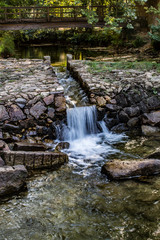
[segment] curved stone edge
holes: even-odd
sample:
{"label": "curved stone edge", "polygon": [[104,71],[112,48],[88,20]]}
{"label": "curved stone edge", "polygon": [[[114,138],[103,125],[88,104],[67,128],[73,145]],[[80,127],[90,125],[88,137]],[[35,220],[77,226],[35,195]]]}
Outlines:
{"label": "curved stone edge", "polygon": [[125,180],[135,178],[137,178],[141,176],[150,176],[160,174],[160,159],[141,159],[123,160],[115,159],[109,161],[102,166],[101,173],[107,175],[108,179],[113,180]]}

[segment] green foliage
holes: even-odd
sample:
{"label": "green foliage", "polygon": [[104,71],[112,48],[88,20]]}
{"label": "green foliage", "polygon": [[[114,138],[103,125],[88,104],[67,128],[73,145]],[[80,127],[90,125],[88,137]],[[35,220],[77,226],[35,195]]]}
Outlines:
{"label": "green foliage", "polygon": [[84,9],[81,11],[84,16],[86,16],[89,24],[95,25],[98,21],[99,20],[98,17],[97,13],[95,11],[88,9]]}
{"label": "green foliage", "polygon": [[[158,18],[156,18],[157,23],[155,25],[151,25],[151,29],[150,27],[151,31],[150,30],[149,35],[151,39],[152,43],[155,48],[160,48],[160,19]],[[157,9],[153,7],[150,7],[148,10],[147,8],[147,12],[149,12],[157,15],[160,16],[160,5],[158,9]]]}
{"label": "green foliage", "polygon": [[149,35],[153,41],[155,41],[160,42],[160,19],[157,19],[158,24],[156,25],[152,25],[151,27],[151,31],[153,32],[149,32]]}
{"label": "green foliage", "polygon": [[14,56],[15,52],[15,48],[13,35],[9,32],[5,32],[1,38],[0,39],[0,55],[4,57],[7,57]]}
{"label": "green foliage", "polygon": [[107,71],[111,71],[115,69],[136,69],[140,70],[147,71],[154,69],[158,71],[156,72],[160,72],[160,63],[150,62],[136,62],[138,61],[132,62],[121,61],[115,62],[100,62],[94,61],[96,62],[86,62],[86,63],[89,67],[89,71],[94,74],[101,73]]}
{"label": "green foliage", "polygon": [[132,43],[134,48],[135,47],[136,48],[144,46],[146,42],[142,37],[138,36],[136,36],[136,38]]}

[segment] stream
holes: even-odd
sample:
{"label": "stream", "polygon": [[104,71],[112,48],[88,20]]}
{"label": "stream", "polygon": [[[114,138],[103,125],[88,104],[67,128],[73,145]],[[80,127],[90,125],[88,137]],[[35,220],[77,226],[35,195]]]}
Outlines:
{"label": "stream", "polygon": [[[102,121],[97,121],[97,114],[95,106],[89,106],[87,96],[76,81],[65,70],[64,66],[67,50],[56,47],[50,47],[40,48],[36,47],[17,52],[18,56],[36,58],[41,58],[45,55],[50,55],[48,51],[52,52],[52,62],[60,82],[64,88],[68,107],[67,114],[67,125],[57,126],[57,143],[61,140],[66,141],[70,143],[70,149],[64,150],[69,156],[69,163],[63,166],[58,171],[43,171],[35,173],[35,175],[27,180],[28,191],[23,192],[9,199],[4,199],[0,204],[0,240],[96,240],[100,239],[105,240],[160,240],[160,177],[158,176],[134,180],[120,181],[108,181],[107,177],[101,173],[101,166],[109,159],[118,158],[122,159],[143,157],[146,154],[151,152],[155,148],[159,146],[159,139],[147,138],[139,136],[129,136],[110,132]],[[84,58],[93,54],[91,53],[79,53],[77,57],[75,53],[75,58],[81,56]]]}

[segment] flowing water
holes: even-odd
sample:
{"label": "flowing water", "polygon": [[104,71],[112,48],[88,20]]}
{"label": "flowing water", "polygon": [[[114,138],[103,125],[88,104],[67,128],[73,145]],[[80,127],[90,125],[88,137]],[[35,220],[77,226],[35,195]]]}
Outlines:
{"label": "flowing water", "polygon": [[116,134],[109,131],[106,127],[103,121],[97,121],[96,106],[89,106],[87,97],[78,84],[67,73],[57,71],[59,80],[64,87],[68,105],[67,118],[67,125],[61,126],[61,131],[58,138],[70,142],[70,148],[65,150],[69,156],[69,163],[63,166],[57,171],[49,172],[45,171],[37,173],[27,181],[28,191],[13,197],[7,201],[3,200],[0,206],[0,240],[88,240],[150,240],[160,240],[160,176],[143,179],[115,182],[110,182],[105,175],[101,175],[101,167],[108,159],[117,158],[130,158],[142,156],[154,149],[159,147],[159,139],[147,139],[143,137],[136,137],[132,138],[122,134]]}

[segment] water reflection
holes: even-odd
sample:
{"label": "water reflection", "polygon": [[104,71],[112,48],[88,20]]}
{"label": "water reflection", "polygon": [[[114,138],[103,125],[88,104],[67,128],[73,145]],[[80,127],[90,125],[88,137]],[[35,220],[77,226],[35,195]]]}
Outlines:
{"label": "water reflection", "polygon": [[20,47],[16,49],[16,57],[19,58],[31,58],[31,59],[35,58],[42,59],[44,55],[45,56],[51,56],[51,59],[52,63],[59,63],[60,66],[66,59],[66,55],[68,54],[72,54],[75,59],[79,59],[81,60],[86,58],[87,57],[95,57],[98,55],[105,55],[107,54],[103,51],[104,52],[98,51],[98,52],[85,49],[80,49],[79,47],[57,46],[53,45],[49,46],[44,45],[42,46],[36,46],[32,45],[34,46],[26,46]]}

